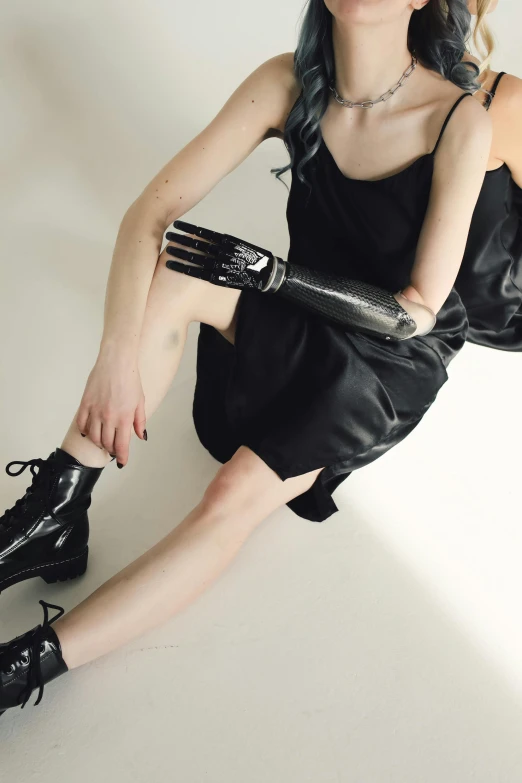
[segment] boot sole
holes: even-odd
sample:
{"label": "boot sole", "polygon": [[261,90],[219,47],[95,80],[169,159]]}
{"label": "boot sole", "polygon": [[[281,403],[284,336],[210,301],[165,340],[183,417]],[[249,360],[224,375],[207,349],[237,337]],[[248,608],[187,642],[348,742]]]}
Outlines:
{"label": "boot sole", "polygon": [[48,584],[77,578],[85,573],[87,567],[88,555],[88,546],[80,554],[70,558],[45,564],[41,564],[22,570],[15,574],[0,582],[0,593],[9,587],[22,581],[36,577],[40,577]]}

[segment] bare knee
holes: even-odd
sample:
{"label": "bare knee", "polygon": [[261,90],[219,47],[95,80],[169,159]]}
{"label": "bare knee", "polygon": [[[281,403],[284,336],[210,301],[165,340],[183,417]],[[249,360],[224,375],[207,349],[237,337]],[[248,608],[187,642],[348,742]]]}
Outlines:
{"label": "bare knee", "polygon": [[[172,312],[183,317],[187,323],[194,322],[204,323],[212,326],[222,333],[232,344],[235,331],[235,323],[238,300],[241,293],[240,289],[228,288],[211,283],[165,267],[168,260],[173,260],[173,256],[167,252],[165,248],[159,256],[154,275],[151,288],[152,300],[158,297],[164,301],[170,297]],[[170,243],[166,247],[176,244]]]}
{"label": "bare knee", "polygon": [[201,503],[204,510],[214,517],[231,518],[247,514],[254,511],[256,504],[256,473],[247,466],[235,463],[231,460],[221,467],[205,491]]}
{"label": "bare knee", "polygon": [[235,454],[233,458],[222,466],[205,492],[201,502],[202,506],[210,515],[229,518],[245,517],[253,519],[257,518],[262,519],[276,509],[284,505],[290,500],[308,490],[313,484],[322,468],[283,481],[261,458],[247,447],[243,446]]}

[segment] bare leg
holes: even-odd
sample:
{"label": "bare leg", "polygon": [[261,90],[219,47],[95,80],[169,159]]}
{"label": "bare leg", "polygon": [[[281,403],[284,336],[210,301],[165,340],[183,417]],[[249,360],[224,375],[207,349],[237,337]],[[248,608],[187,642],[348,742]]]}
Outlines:
{"label": "bare leg", "polygon": [[[62,646],[63,656],[69,668],[74,668],[114,649],[166,620],[188,604],[216,579],[235,556],[250,533],[275,509],[306,490],[312,484],[320,470],[283,481],[250,449],[242,446],[231,460],[220,468],[200,502],[176,528],[147,552],[109,580],[75,608],[54,624]],[[211,324],[233,342],[238,291],[218,287],[168,270],[163,266],[168,254],[162,253],[150,291],[140,345],[140,373],[144,389],[148,416],[156,409],[163,398],[179,365],[188,324],[193,320]],[[74,424],[62,446],[80,461],[100,459],[101,449],[81,437]]]}
{"label": "bare leg", "polygon": [[228,463],[222,466],[206,491],[201,501],[177,527],[149,550],[110,579],[53,626],[60,640],[63,657],[69,668],[75,668],[113,650],[165,621],[183,608],[211,584],[233,559],[250,533],[274,510],[310,487],[321,469],[283,481],[251,450],[242,446]]}
{"label": "bare leg", "polygon": [[[160,255],[149,293],[140,343],[139,367],[145,398],[146,414],[148,419],[158,407],[170,386],[179,366],[186,339],[188,326],[191,321],[199,321],[216,327],[232,344],[237,302],[241,291],[216,286],[167,269],[164,262],[172,257],[164,251]],[[107,451],[98,447],[87,437],[82,437],[74,419],[62,443],[62,448],[87,467],[103,467],[112,459]]]}

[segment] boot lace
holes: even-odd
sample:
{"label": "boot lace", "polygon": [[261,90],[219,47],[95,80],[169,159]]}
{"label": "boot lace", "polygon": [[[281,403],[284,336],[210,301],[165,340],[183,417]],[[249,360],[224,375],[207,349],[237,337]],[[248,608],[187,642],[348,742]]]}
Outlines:
{"label": "boot lace", "polygon": [[[47,512],[51,513],[48,507],[48,500],[53,478],[51,458],[46,460],[37,458],[26,461],[12,461],[5,468],[7,475],[14,477],[19,476],[29,467],[33,477],[31,485],[27,488],[24,496],[18,500],[11,508],[6,510],[0,519],[0,533],[5,532],[11,529],[24,511],[39,505],[44,501],[44,507]],[[14,472],[11,468],[16,465],[22,466]]]}
{"label": "boot lace", "polygon": [[[39,695],[33,706],[40,704],[44,689],[44,685],[40,657],[45,648],[44,641],[48,628],[65,613],[63,608],[40,600],[44,613],[44,619],[43,623],[25,634],[14,639],[0,650],[0,665],[5,676],[11,674],[15,668],[15,662],[21,661],[28,664],[27,684],[18,696],[18,704],[22,699],[22,709],[27,703],[34,688],[39,688]],[[49,621],[48,608],[57,609],[58,613]]]}

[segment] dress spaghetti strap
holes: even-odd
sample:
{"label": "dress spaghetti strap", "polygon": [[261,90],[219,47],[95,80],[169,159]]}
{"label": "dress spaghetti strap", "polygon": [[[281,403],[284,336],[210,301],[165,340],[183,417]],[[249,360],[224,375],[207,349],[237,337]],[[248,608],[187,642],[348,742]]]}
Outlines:
{"label": "dress spaghetti strap", "polygon": [[497,88],[501,78],[507,72],[500,72],[497,76],[491,89],[488,93],[484,102],[483,105],[487,110],[489,110]]}
{"label": "dress spaghetti strap", "polygon": [[464,92],[455,102],[448,113],[443,124],[438,138],[435,146],[431,154],[434,155],[441,139],[444,131],[449,120],[452,114],[462,99],[468,95],[474,95],[470,92]]}

